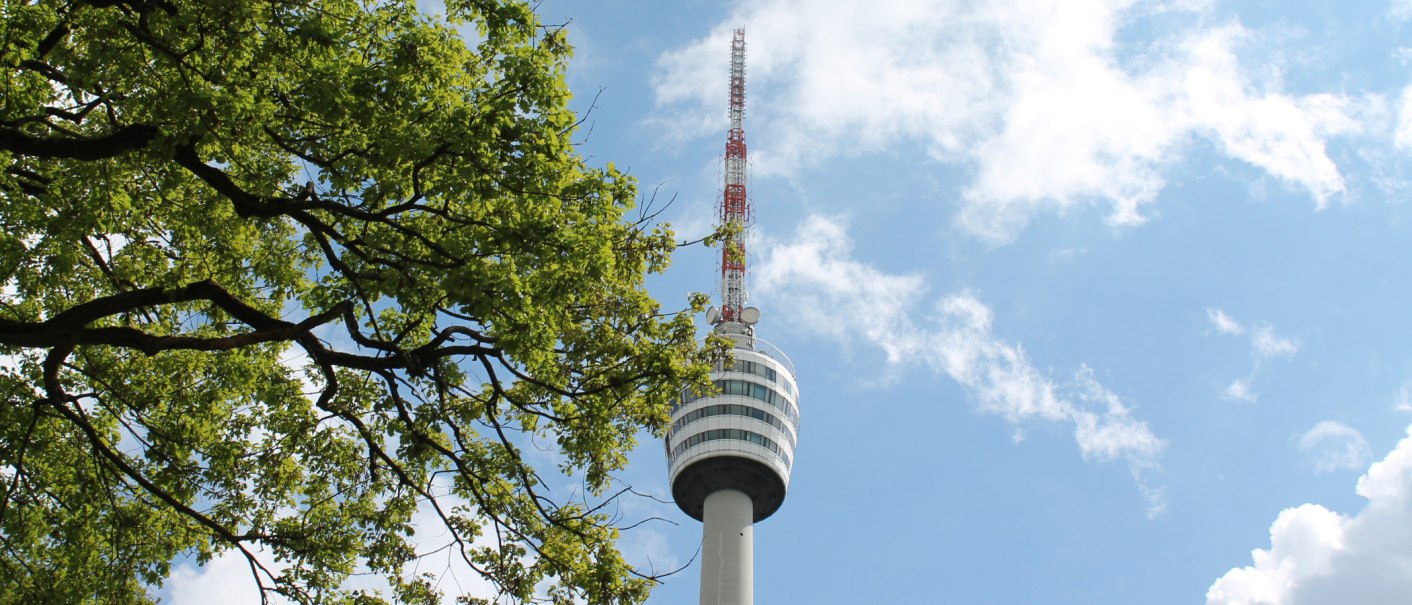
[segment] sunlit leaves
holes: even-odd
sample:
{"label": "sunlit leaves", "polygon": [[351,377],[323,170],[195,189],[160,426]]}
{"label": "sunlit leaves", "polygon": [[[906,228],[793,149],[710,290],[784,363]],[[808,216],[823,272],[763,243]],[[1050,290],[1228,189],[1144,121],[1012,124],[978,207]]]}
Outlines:
{"label": "sunlit leaves", "polygon": [[[705,361],[721,349],[699,350],[689,315],[664,310],[643,289],[644,274],[665,269],[675,242],[669,228],[629,219],[637,183],[611,166],[593,168],[575,153],[563,71],[570,51],[563,30],[541,27],[526,4],[510,1],[449,2],[450,23],[419,13],[410,1],[6,3],[0,13],[0,62],[8,72],[0,105],[0,347],[12,358],[0,379],[0,536],[0,592],[19,602],[148,601],[180,557],[235,553],[250,562],[252,585],[296,602],[437,602],[436,585],[413,570],[419,547],[445,547],[488,578],[505,599],[626,603],[643,601],[648,586],[613,548],[618,532],[597,506],[640,429],[663,430],[670,401],[684,385],[706,386]],[[564,472],[582,477],[591,493],[556,493],[520,451],[528,442],[557,444]],[[411,518],[432,514],[452,536],[433,546],[416,542]],[[352,573],[380,575],[385,588],[353,588],[346,583]]]}

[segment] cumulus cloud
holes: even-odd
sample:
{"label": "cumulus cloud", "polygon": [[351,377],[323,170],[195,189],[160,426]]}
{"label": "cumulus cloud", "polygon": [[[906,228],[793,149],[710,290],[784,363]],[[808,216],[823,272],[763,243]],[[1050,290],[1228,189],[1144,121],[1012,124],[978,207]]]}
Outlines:
{"label": "cumulus cloud", "polygon": [[919,276],[890,274],[853,258],[851,241],[841,223],[813,215],[802,224],[790,240],[767,246],[757,272],[757,294],[773,299],[775,306],[792,309],[789,319],[812,331],[848,343],[862,343],[879,348],[892,367],[916,366],[948,376],[967,389],[980,411],[1009,421],[1022,441],[1024,425],[1039,422],[1070,425],[1083,458],[1096,461],[1124,461],[1137,481],[1152,515],[1160,514],[1166,504],[1160,487],[1153,485],[1165,444],[1119,397],[1099,382],[1091,368],[1082,365],[1071,377],[1055,379],[1032,363],[1022,346],[997,337],[993,332],[994,312],[970,290],[939,297],[928,307],[925,284]]}
{"label": "cumulus cloud", "polygon": [[[237,552],[231,551],[217,556],[203,566],[185,564],[174,567],[165,587],[170,591],[171,602],[177,605],[197,604],[232,605],[261,602],[261,596],[247,559]],[[289,603],[286,599],[273,595],[269,599],[274,605]]]}
{"label": "cumulus cloud", "polygon": [[1269,548],[1252,550],[1252,565],[1231,569],[1214,582],[1207,592],[1207,605],[1330,605],[1352,603],[1363,605],[1393,605],[1406,603],[1412,586],[1412,525],[1406,522],[1412,515],[1412,426],[1407,434],[1385,458],[1373,464],[1357,482],[1355,492],[1368,501],[1362,510],[1351,516],[1338,513],[1317,504],[1305,504],[1282,511],[1271,526]]}
{"label": "cumulus cloud", "polygon": [[[752,151],[755,174],[789,174],[831,158],[879,151],[900,144],[920,144],[936,162],[965,166],[972,173],[957,220],[972,232],[999,243],[1010,241],[1034,214],[1097,202],[1109,206],[1109,223],[1129,226],[1146,220],[1145,209],[1165,185],[1164,172],[1183,157],[1193,141],[1205,141],[1229,158],[1245,162],[1309,193],[1319,207],[1345,189],[1343,177],[1324,147],[1331,137],[1361,132],[1360,99],[1339,94],[1296,95],[1285,92],[1265,61],[1242,57],[1259,37],[1236,22],[1216,19],[1207,2],[1140,3],[1133,0],[1005,0],[985,3],[956,0],[839,0],[824,10],[809,0],[774,0],[738,4],[733,14],[704,37],[659,57],[654,83],[658,109],[653,120],[681,140],[723,130],[726,79],[722,67],[731,29],[742,24],[749,32],[751,90],[763,90],[765,101],[751,104],[752,133],[762,133]],[[1167,32],[1149,43],[1124,41],[1125,28],[1154,26],[1151,31]],[[1261,66],[1253,78],[1246,64]]]}
{"label": "cumulus cloud", "polygon": [[1347,469],[1360,469],[1366,467],[1371,460],[1372,454],[1369,443],[1359,431],[1345,424],[1334,421],[1321,421],[1299,438],[1299,449],[1307,456],[1316,473],[1325,473]]}
{"label": "cumulus cloud", "polygon": [[1259,395],[1253,390],[1253,385],[1263,366],[1272,359],[1293,357],[1299,350],[1298,340],[1278,335],[1272,326],[1265,324],[1257,324],[1248,329],[1239,322],[1219,308],[1206,308],[1207,319],[1219,334],[1239,336],[1249,333],[1252,361],[1251,371],[1245,376],[1234,379],[1221,394],[1227,399],[1248,402],[1257,402]]}

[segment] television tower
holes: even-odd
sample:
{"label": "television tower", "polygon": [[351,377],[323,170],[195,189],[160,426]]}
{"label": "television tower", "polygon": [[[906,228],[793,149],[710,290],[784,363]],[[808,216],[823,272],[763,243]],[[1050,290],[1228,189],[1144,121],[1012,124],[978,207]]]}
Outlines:
{"label": "television tower", "polygon": [[717,393],[705,397],[686,390],[673,407],[665,445],[674,500],[684,513],[704,523],[700,605],[753,605],[753,524],[769,517],[781,506],[788,486],[799,425],[798,394],[793,364],[779,349],[755,337],[755,326],[761,317],[758,308],[745,306],[746,254],[744,240],[750,221],[750,206],[746,193],[746,146],[743,125],[745,98],[745,31],[737,29],[732,40],[729,98],[730,129],[727,136],[724,166],[724,187],[720,208],[722,224],[731,227],[723,243],[721,261],[721,307],[708,309],[707,318],[715,333],[732,341],[733,364],[719,363],[711,374]]}

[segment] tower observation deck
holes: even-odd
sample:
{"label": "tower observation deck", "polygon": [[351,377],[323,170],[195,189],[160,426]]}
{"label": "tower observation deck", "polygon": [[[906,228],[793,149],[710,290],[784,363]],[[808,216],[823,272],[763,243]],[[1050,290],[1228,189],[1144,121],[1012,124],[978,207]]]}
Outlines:
{"label": "tower observation deck", "polygon": [[775,513],[783,502],[790,477],[799,424],[798,391],[791,362],[780,350],[748,333],[750,325],[722,323],[716,325],[716,331],[732,338],[734,362],[730,365],[720,364],[710,375],[718,392],[702,397],[686,391],[674,406],[666,443],[669,472],[674,500],[685,514],[702,521],[704,501],[714,491],[733,488],[752,497],[751,522],[761,521]]}
{"label": "tower observation deck", "polygon": [[721,247],[721,309],[710,308],[706,316],[715,333],[732,341],[733,362],[720,362],[710,375],[716,391],[705,396],[686,390],[674,404],[665,444],[674,502],[688,515],[703,522],[701,605],[753,605],[753,524],[771,516],[781,507],[787,490],[798,437],[799,397],[793,364],[781,350],[754,336],[761,311],[745,305],[746,252],[743,238],[750,221],[750,205],[746,193],[746,147],[743,126],[745,91],[745,31],[736,29],[732,40],[730,94],[730,128],[726,142],[724,187],[720,207],[722,225],[733,226]]}

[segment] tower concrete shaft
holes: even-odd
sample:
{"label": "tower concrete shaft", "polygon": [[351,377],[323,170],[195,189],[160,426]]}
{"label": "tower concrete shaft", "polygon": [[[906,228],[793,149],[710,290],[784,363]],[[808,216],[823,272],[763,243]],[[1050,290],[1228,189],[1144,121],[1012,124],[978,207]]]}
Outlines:
{"label": "tower concrete shaft", "polygon": [[752,516],[753,504],[749,496],[737,490],[726,489],[712,492],[704,502],[704,530],[702,550],[702,575],[700,591],[700,605],[753,605],[753,527]]}

